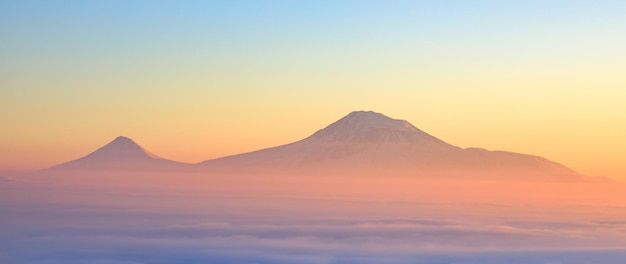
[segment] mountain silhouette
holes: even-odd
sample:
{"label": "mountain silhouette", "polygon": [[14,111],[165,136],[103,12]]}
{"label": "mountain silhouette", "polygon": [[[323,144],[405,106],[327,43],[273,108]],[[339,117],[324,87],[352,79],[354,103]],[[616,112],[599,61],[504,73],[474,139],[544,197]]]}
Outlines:
{"label": "mountain silhouette", "polygon": [[151,153],[137,144],[130,138],[120,136],[108,144],[81,158],[52,167],[51,171],[70,170],[123,170],[146,171],[168,171],[173,172],[192,171],[204,173],[319,175],[347,175],[406,176],[429,177],[459,177],[511,179],[570,180],[582,179],[584,176],[560,164],[538,156],[502,151],[491,151],[479,148],[461,148],[445,142],[419,129],[405,120],[394,119],[373,111],[354,111],[326,127],[299,141],[284,145],[205,161],[195,164],[187,164],[161,158]]}
{"label": "mountain silhouette", "polygon": [[205,171],[228,172],[245,172],[307,174],[339,173],[360,175],[374,173],[378,175],[396,175],[470,177],[495,177],[557,179],[575,179],[582,175],[564,166],[541,157],[503,151],[490,151],[478,148],[461,148],[445,142],[417,128],[405,120],[394,119],[373,111],[355,111],[304,139],[293,143],[246,153],[205,161],[197,165]]}
{"label": "mountain silhouette", "polygon": [[185,168],[189,165],[186,164],[162,158],[148,151],[140,146],[131,139],[123,136],[119,136],[106,145],[87,155],[81,158],[57,165],[51,168],[53,170],[172,170]]}

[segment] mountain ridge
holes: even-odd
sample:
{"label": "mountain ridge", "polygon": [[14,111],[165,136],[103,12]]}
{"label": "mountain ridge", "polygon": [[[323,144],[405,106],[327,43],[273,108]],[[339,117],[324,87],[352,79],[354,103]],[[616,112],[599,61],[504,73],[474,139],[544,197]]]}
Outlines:
{"label": "mountain ridge", "polygon": [[391,118],[373,111],[354,111],[335,122],[303,139],[292,143],[264,149],[204,161],[198,164],[206,170],[279,173],[285,171],[299,174],[314,173],[331,173],[336,172],[360,174],[364,173],[422,175],[478,174],[482,175],[493,174],[504,175],[513,173],[552,178],[576,178],[582,175],[560,164],[538,156],[502,151],[491,151],[475,148],[461,148],[443,141],[421,130],[404,120]]}
{"label": "mountain ridge", "polygon": [[491,151],[479,148],[460,148],[437,138],[421,130],[405,120],[391,118],[383,114],[371,111],[354,111],[301,140],[278,146],[207,160],[194,164],[187,164],[161,158],[141,147],[130,138],[119,136],[108,144],[81,158],[54,166],[52,170],[114,170],[169,170],[192,171],[206,173],[262,173],[316,174],[325,173],[362,174],[366,173],[389,174],[401,174],[421,176],[428,175],[505,175],[521,174],[521,177],[571,179],[583,177],[582,175],[560,164],[538,156],[502,151]]}

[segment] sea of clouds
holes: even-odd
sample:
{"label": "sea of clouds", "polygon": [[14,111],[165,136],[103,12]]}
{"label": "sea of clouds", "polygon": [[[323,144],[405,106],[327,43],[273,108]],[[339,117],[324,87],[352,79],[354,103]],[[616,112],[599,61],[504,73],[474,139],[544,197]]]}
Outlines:
{"label": "sea of clouds", "polygon": [[[529,209],[527,213],[511,215],[497,204],[467,204],[462,206],[420,202],[367,201],[345,197],[304,197],[278,194],[185,192],[180,190],[110,189],[89,189],[69,187],[50,187],[18,183],[0,186],[0,263],[347,263],[487,264],[491,263],[594,264],[622,264],[626,258],[626,218],[621,207],[560,207],[556,209]],[[548,214],[551,210],[562,211],[554,216]],[[493,213],[472,213],[483,210]]]}

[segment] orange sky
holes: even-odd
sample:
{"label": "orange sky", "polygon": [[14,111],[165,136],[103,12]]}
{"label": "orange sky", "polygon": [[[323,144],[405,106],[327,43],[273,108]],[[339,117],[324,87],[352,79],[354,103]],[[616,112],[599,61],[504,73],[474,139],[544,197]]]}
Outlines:
{"label": "orange sky", "polygon": [[544,156],[586,174],[626,178],[626,163],[622,162],[626,141],[626,76],[626,33],[623,3],[582,4],[568,5],[556,1],[544,2],[447,6],[430,3],[371,3],[364,5],[351,3],[289,4],[243,5],[234,7],[224,3],[187,4],[121,7],[109,4],[76,6],[57,5],[34,7],[17,3],[3,3],[0,7],[0,33],[5,39],[0,46],[0,168],[12,170],[40,169],[85,155],[120,135],[129,136],[159,156],[180,161],[193,162],[291,142],[307,136],[354,110],[372,110],[403,119],[453,145],[512,151]]}

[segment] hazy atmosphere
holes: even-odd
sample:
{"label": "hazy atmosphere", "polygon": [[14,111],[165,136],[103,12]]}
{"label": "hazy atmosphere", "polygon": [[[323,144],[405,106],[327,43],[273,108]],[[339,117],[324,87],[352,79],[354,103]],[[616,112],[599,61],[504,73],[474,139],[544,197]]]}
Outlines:
{"label": "hazy atmosphere", "polygon": [[618,1],[156,1],[0,1],[0,263],[282,263],[553,264],[622,264],[626,258],[626,166],[622,159],[626,143],[626,2]]}
{"label": "hazy atmosphere", "polygon": [[626,147],[626,113],[623,103],[626,99],[624,70],[626,66],[626,4],[622,1],[562,1],[391,1],[132,1],[46,2],[24,1],[1,1],[0,6],[0,120],[4,126],[0,144],[0,166],[9,170],[42,169],[80,156],[112,138],[123,135],[140,140],[153,151],[173,160],[192,162],[283,144],[305,137],[353,110],[372,110],[405,119],[455,145],[531,153],[557,160],[587,174],[620,177],[626,173],[621,154]]}

